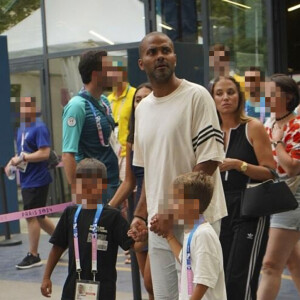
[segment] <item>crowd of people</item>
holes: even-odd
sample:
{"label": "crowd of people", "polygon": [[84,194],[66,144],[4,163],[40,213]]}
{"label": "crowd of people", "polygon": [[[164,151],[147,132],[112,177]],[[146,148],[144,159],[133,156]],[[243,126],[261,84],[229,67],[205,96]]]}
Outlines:
{"label": "crowd of people", "polygon": [[[241,215],[241,202],[247,186],[273,179],[275,174],[288,185],[300,205],[300,145],[299,86],[290,76],[276,73],[267,79],[258,67],[250,66],[242,77],[230,69],[229,49],[220,44],[211,47],[209,60],[214,77],[207,88],[177,77],[175,71],[177,59],[173,43],[167,35],[157,32],[146,34],[140,44],[138,66],[147,74],[149,82],[134,88],[128,82],[125,61],[116,63],[103,51],[88,51],[81,56],[79,69],[84,87],[65,106],[62,119],[63,137],[63,162],[67,179],[72,188],[73,201],[78,205],[65,210],[55,230],[48,220],[35,218],[36,230],[45,229],[51,236],[52,247],[46,267],[41,288],[42,295],[49,297],[52,291],[51,274],[63,252],[69,248],[69,269],[61,300],[85,299],[88,292],[93,299],[116,299],[116,258],[119,245],[125,250],[135,249],[141,274],[150,300],[200,299],[207,300],[276,300],[283,271],[287,266],[300,295],[300,208],[270,216],[246,217]],[[38,164],[45,164],[50,147],[47,130],[32,121],[18,134],[18,154],[9,161],[7,168],[28,164],[21,178],[23,201],[33,209],[40,193],[45,194],[50,181],[45,179],[41,184],[27,187],[26,178]],[[36,243],[31,245],[25,264],[25,268],[40,265]],[[121,207],[127,207],[128,199],[133,199],[134,215],[132,220],[128,220]],[[32,127],[39,128],[33,151],[30,142]],[[106,97],[103,92],[109,87],[114,91]],[[28,187],[36,194],[29,197]],[[39,191],[44,184],[45,190]]]}

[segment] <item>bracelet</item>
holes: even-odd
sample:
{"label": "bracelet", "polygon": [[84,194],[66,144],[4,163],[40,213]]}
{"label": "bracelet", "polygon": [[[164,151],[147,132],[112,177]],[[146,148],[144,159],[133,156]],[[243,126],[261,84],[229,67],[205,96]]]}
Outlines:
{"label": "bracelet", "polygon": [[136,215],[133,216],[136,218],[138,218],[144,221],[146,224],[147,226],[147,220],[144,218],[140,216]]}
{"label": "bracelet", "polygon": [[278,144],[280,144],[284,145],[284,142],[280,140],[279,141],[273,142],[274,147],[276,148]]}

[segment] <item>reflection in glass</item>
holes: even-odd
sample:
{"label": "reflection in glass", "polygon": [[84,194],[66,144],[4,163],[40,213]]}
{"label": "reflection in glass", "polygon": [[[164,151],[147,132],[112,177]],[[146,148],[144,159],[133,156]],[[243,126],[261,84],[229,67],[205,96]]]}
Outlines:
{"label": "reflection in glass", "polygon": [[59,154],[61,153],[62,145],[61,147],[62,133],[61,119],[63,108],[68,102],[72,97],[76,95],[82,86],[81,79],[78,70],[79,56],[73,56],[69,57],[49,60],[50,83],[51,105],[52,117],[53,143]]}
{"label": "reflection in glass", "polygon": [[9,59],[27,56],[42,54],[42,34],[41,23],[40,0],[21,0],[17,1],[7,0],[1,0],[0,19],[0,34],[7,35],[9,56]]}
{"label": "reflection in glass", "polygon": [[36,99],[36,104],[38,109],[41,109],[41,97],[40,76],[40,71],[27,71],[29,72],[12,73],[10,77],[12,97],[35,97]]}
{"label": "reflection in glass", "polygon": [[87,6],[86,1],[78,0],[53,0],[45,2],[46,6],[47,33],[49,53],[62,51],[88,48],[140,41],[145,34],[144,5],[142,1],[136,0],[105,0],[89,1]]}
{"label": "reflection in glass", "polygon": [[200,21],[199,23],[197,11],[200,6],[200,1],[190,0],[171,0],[165,1],[161,0],[157,0],[156,3],[157,23],[158,31],[161,31],[168,35],[173,41],[186,42],[201,43],[202,39],[199,33]]}
{"label": "reflection in glass", "polygon": [[267,63],[266,48],[266,18],[264,1],[260,0],[228,1],[230,0],[209,0],[210,6],[210,19],[211,45],[220,43],[226,45],[230,50],[231,68],[241,74],[250,66],[259,66],[265,71]]}

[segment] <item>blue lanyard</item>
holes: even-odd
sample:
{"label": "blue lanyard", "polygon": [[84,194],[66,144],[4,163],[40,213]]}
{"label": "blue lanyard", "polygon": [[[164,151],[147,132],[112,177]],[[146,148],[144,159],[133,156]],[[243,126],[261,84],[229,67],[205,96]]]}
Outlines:
{"label": "blue lanyard", "polygon": [[[97,272],[97,225],[103,210],[103,206],[104,205],[101,204],[97,205],[97,210],[94,217],[92,228],[92,270],[91,270],[94,276],[94,282],[95,280],[95,275]],[[78,217],[82,208],[82,205],[78,205],[77,209],[74,216],[73,227],[74,246],[74,250],[76,266],[76,270],[80,280],[80,274],[81,270],[79,249],[78,236]]]}
{"label": "blue lanyard", "polygon": [[187,254],[186,258],[187,262],[187,271],[188,289],[188,295],[191,296],[193,292],[193,274],[191,266],[191,250],[190,252],[191,243],[193,236],[198,227],[199,226],[205,222],[205,220],[203,216],[200,217],[200,218],[195,224],[192,231],[190,232],[187,243]]}
{"label": "blue lanyard", "polygon": [[192,239],[193,236],[198,227],[199,226],[205,222],[205,220],[203,216],[200,217],[200,218],[195,224],[192,231],[190,232],[187,243],[187,261],[189,258],[189,262],[191,262],[190,253],[190,247]]}

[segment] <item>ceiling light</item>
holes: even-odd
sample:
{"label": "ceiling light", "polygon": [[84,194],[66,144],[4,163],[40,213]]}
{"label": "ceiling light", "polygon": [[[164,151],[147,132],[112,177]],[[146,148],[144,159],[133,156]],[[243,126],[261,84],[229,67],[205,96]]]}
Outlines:
{"label": "ceiling light", "polygon": [[107,43],[111,45],[112,45],[116,44],[113,42],[101,35],[96,32],[95,32],[92,30],[90,30],[89,33],[97,37]]}
{"label": "ceiling light", "polygon": [[173,30],[173,28],[167,25],[160,23],[159,25],[163,28],[167,29],[168,30]]}
{"label": "ceiling light", "polygon": [[296,4],[298,5],[293,6],[289,8],[288,7],[288,12],[291,12],[292,11],[300,8],[300,4]]}
{"label": "ceiling light", "polygon": [[221,1],[225,2],[241,7],[247,9],[251,9],[251,7],[243,4],[240,4],[240,3],[228,0],[223,0]]}

